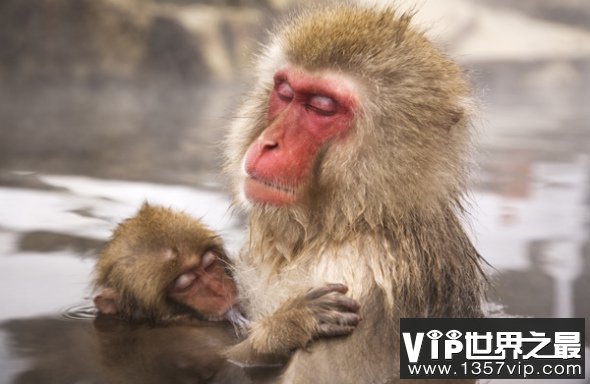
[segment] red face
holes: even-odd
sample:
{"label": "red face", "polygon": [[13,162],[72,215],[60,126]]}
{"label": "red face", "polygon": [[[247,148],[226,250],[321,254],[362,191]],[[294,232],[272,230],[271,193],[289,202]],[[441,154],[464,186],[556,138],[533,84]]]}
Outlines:
{"label": "red face", "polygon": [[244,183],[245,196],[251,201],[271,205],[288,205],[297,202],[309,181],[311,170],[320,151],[327,143],[346,134],[352,120],[357,103],[354,90],[354,83],[346,76],[337,74],[321,75],[313,75],[295,67],[288,67],[277,72],[274,77],[274,87],[270,96],[267,116],[268,126],[250,146],[245,154],[245,169],[247,177]]}
{"label": "red face", "polygon": [[188,265],[184,272],[176,279],[169,292],[171,298],[194,309],[206,318],[210,320],[218,320],[237,302],[236,297],[236,289],[234,281],[227,274],[224,266],[222,262],[215,253],[208,251],[202,257],[197,265]]}

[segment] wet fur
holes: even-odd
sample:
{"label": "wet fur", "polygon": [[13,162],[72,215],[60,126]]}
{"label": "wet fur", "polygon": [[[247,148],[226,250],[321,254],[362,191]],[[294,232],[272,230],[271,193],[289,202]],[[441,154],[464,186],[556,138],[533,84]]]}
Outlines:
{"label": "wet fur", "polygon": [[322,341],[314,344],[310,352],[298,351],[283,375],[284,382],[385,383],[398,379],[398,318],[403,317],[480,317],[484,282],[480,258],[461,225],[463,195],[470,148],[470,89],[461,69],[449,58],[433,47],[421,33],[410,26],[411,15],[398,13],[390,8],[379,10],[349,5],[339,5],[300,13],[279,28],[259,59],[257,83],[240,110],[228,137],[227,170],[233,177],[236,202],[240,199],[243,176],[241,162],[249,145],[266,127],[267,102],[274,72],[288,63],[305,68],[309,72],[334,71],[350,77],[357,85],[361,104],[349,136],[323,149],[315,165],[307,196],[297,205],[285,209],[248,203],[249,237],[236,264],[236,276],[248,314],[253,319],[264,318],[295,293],[329,282],[339,282],[349,285],[350,295],[362,304],[361,313],[364,319],[352,336],[343,339]]}

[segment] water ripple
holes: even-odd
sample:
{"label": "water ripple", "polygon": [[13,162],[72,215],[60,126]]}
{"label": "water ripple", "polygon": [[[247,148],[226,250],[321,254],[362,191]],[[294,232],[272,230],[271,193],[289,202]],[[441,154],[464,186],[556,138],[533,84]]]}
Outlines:
{"label": "water ripple", "polygon": [[74,320],[83,320],[94,319],[97,314],[97,310],[95,306],[87,303],[77,304],[66,308],[61,311],[61,316],[67,319]]}

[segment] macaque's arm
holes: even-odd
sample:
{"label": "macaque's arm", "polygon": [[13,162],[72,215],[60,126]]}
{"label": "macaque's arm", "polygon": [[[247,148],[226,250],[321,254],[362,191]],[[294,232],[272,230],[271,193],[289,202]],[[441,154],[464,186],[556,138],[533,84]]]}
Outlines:
{"label": "macaque's arm", "polygon": [[305,348],[314,338],[344,336],[352,332],[361,319],[358,313],[359,305],[356,301],[344,295],[348,288],[341,284],[329,284],[324,287],[313,289],[306,293],[291,299],[286,302],[273,314],[259,321],[250,324],[247,339],[229,348],[224,352],[229,361],[241,366],[274,365],[284,364],[289,358],[293,351],[299,348]]}

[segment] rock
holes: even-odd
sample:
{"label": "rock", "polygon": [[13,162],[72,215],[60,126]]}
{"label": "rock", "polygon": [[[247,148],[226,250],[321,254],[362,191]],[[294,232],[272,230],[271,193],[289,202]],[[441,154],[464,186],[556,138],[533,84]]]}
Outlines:
{"label": "rock", "polygon": [[159,81],[166,80],[194,83],[229,80],[234,78],[237,71],[242,71],[248,58],[246,52],[255,47],[256,39],[266,24],[263,11],[283,7],[289,1],[241,1],[209,2],[129,0],[5,0],[0,3],[0,81],[23,81],[27,83],[44,82],[119,80]]}

